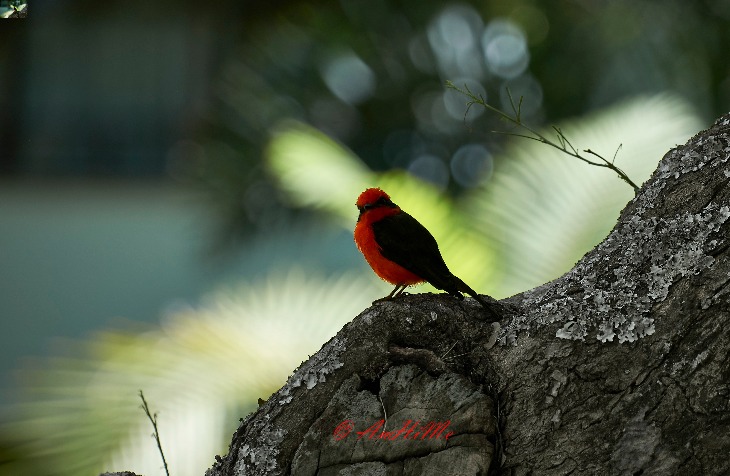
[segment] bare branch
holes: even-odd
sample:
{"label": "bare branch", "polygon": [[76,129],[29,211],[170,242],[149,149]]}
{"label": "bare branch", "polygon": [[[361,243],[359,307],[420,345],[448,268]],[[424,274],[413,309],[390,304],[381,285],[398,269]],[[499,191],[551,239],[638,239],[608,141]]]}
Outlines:
{"label": "bare branch", "polygon": [[170,476],[165,456],[162,447],[159,435],[157,424],[157,414],[152,414],[147,403],[143,394],[142,390],[140,390],[139,395],[142,401],[142,408],[152,424],[154,431],[152,435],[156,441],[163,463],[166,475]]}
{"label": "bare branch", "polygon": [[533,135],[526,135],[509,132],[496,132],[534,140],[555,148],[568,155],[576,158],[590,165],[611,169],[637,193],[639,188],[628,176],[625,172],[614,164],[618,149],[610,161],[589,149],[586,149],[582,152],[592,155],[601,161],[595,161],[591,160],[582,155],[567,138],[560,128],[552,126],[557,136],[557,142],[546,137],[523,122],[521,116],[521,109],[524,98],[521,96],[517,105],[508,87],[507,92],[513,114],[511,115],[487,103],[483,96],[474,94],[465,84],[463,90],[450,81],[446,81],[445,86],[462,94],[469,98],[467,105],[467,113],[474,104],[481,106],[488,110],[497,114],[501,119],[511,123],[527,131]]}

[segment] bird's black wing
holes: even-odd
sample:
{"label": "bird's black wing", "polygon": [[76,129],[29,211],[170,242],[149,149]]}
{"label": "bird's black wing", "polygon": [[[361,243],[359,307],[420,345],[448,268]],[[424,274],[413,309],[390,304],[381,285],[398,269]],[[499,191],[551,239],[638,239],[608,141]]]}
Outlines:
{"label": "bird's black wing", "polygon": [[414,218],[405,212],[394,215],[388,216],[372,224],[375,239],[383,256],[426,280],[435,287],[451,293],[457,292],[454,282],[454,278],[443,260],[436,241],[429,231]]}
{"label": "bird's black wing", "polygon": [[467,293],[473,297],[481,304],[494,320],[498,320],[500,316],[491,309],[490,305],[465,283],[450,272],[441,255],[436,240],[416,219],[404,212],[384,218],[372,224],[375,240],[380,247],[380,251],[383,256],[424,279],[436,288],[443,290],[459,299],[463,299],[461,292]]}

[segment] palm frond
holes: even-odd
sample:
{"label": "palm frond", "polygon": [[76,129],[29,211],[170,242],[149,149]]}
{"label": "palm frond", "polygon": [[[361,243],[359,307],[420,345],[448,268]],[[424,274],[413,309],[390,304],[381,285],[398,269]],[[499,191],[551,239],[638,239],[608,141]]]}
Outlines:
{"label": "palm frond", "polygon": [[[376,291],[369,291],[375,283],[370,278],[349,274],[331,278],[296,269],[284,274],[276,273],[262,283],[248,283],[216,292],[197,307],[179,308],[165,317],[161,327],[138,332],[107,331],[85,342],[70,344],[69,356],[45,360],[33,371],[27,369],[26,394],[23,403],[4,409],[3,440],[16,442],[16,453],[43,463],[37,476],[95,474],[110,470],[130,470],[147,475],[164,474],[151,427],[140,407],[138,393],[141,388],[158,415],[160,435],[171,473],[177,476],[200,475],[212,464],[212,455],[222,453],[239,417],[254,409],[258,398],[266,398],[284,383],[289,373],[370,303]],[[24,465],[22,459],[2,467],[10,473]]]}
{"label": "palm frond", "polygon": [[343,146],[316,129],[296,121],[287,121],[279,126],[273,134],[266,151],[266,162],[270,171],[276,178],[280,187],[294,204],[323,210],[343,218],[352,216],[357,193],[372,185],[374,174],[350,151]]}

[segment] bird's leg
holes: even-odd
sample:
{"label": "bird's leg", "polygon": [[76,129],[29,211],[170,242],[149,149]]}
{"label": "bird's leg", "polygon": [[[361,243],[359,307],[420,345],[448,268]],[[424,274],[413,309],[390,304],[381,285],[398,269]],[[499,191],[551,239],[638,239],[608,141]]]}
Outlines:
{"label": "bird's leg", "polygon": [[394,290],[392,294],[392,298],[394,298],[402,295],[406,295],[409,294],[405,292],[405,289],[409,286],[406,284],[400,284]]}
{"label": "bird's leg", "polygon": [[406,284],[397,284],[390,294],[373,302],[373,303],[390,300],[397,296],[401,294],[402,292],[407,286]]}

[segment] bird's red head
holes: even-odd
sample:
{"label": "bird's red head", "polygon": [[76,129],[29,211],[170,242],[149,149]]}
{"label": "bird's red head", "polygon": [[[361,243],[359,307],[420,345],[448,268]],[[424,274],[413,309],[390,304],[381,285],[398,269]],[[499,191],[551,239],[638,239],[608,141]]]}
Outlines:
{"label": "bird's red head", "polygon": [[372,205],[376,203],[380,199],[390,200],[389,195],[380,188],[368,188],[360,194],[357,200],[356,204],[359,209],[368,205]]}
{"label": "bird's red head", "polygon": [[374,209],[384,207],[393,211],[385,214],[392,214],[392,212],[400,212],[399,208],[390,199],[389,195],[380,188],[368,188],[360,194],[357,200],[356,205],[360,213],[360,217],[367,212]]}

